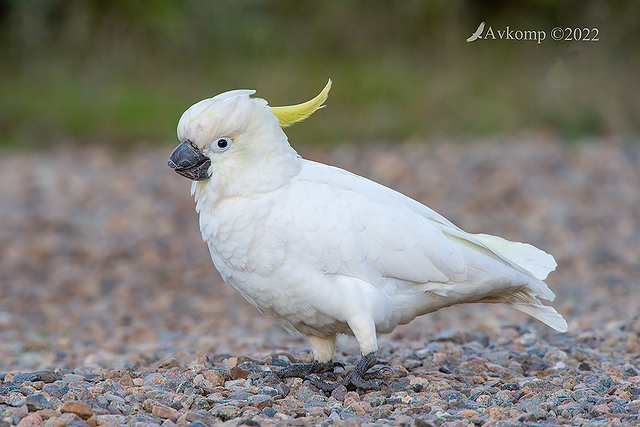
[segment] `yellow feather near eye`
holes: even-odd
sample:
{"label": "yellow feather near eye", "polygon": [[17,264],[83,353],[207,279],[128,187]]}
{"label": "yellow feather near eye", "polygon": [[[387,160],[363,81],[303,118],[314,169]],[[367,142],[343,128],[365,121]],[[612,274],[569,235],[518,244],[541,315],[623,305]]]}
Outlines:
{"label": "yellow feather near eye", "polygon": [[277,107],[271,107],[273,114],[278,118],[280,126],[284,128],[306,119],[317,110],[324,107],[324,103],[328,96],[332,83],[330,78],[322,91],[314,98],[306,102],[297,105]]}

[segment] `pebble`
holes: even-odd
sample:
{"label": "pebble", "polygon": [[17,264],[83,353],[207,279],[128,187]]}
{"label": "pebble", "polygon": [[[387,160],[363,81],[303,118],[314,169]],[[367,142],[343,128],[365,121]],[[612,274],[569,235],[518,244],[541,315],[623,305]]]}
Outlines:
{"label": "pebble", "polygon": [[220,405],[217,405],[211,408],[211,412],[216,416],[220,418],[224,421],[227,421],[236,418],[241,415],[241,410],[234,405],[224,404]]}
{"label": "pebble", "polygon": [[63,382],[68,383],[78,382],[85,381],[85,377],[81,375],[69,373],[70,374],[67,374],[63,375],[62,380]]}
{"label": "pebble", "polygon": [[44,409],[48,409],[52,407],[51,402],[41,393],[35,393],[27,396],[25,402],[29,411],[38,411]]}
{"label": "pebble", "polygon": [[[391,371],[384,380],[390,385],[379,391],[358,392],[341,385],[330,393],[323,393],[306,381],[295,378],[283,380],[272,378],[268,387],[258,379],[245,378],[233,379],[222,371],[204,368],[193,375],[188,367],[172,367],[170,373],[144,371],[108,372],[104,375],[64,374],[52,383],[44,383],[41,391],[31,385],[32,375],[14,374],[11,382],[22,381],[20,389],[5,388],[4,394],[0,394],[4,408],[0,418],[16,426],[41,425],[49,427],[115,425],[130,424],[171,426],[180,424],[208,426],[233,421],[241,425],[261,425],[268,420],[293,422],[298,419],[313,424],[325,420],[355,420],[359,423],[381,421],[398,424],[411,421],[414,425],[484,424],[494,420],[508,420],[533,426],[537,423],[579,422],[584,425],[597,424],[612,419],[633,421],[640,405],[640,377],[624,375],[636,367],[620,356],[619,362],[610,356],[607,363],[599,364],[591,357],[591,370],[578,370],[578,360],[567,357],[566,361],[573,365],[540,378],[524,375],[513,366],[510,358],[485,356],[493,351],[490,345],[473,352],[468,357],[446,352],[447,372],[442,372],[437,365],[430,368],[418,367],[408,358],[412,371],[408,374],[393,363],[403,364],[406,359],[394,357],[394,348],[387,349]],[[518,353],[519,347],[505,344],[501,352],[508,351],[519,360],[526,360],[552,344],[549,338],[534,340],[528,335],[528,353]],[[440,340],[464,346],[470,334],[441,334]],[[261,369],[268,364],[268,359],[238,362],[241,356],[234,357],[232,369],[252,363]],[[494,364],[511,374],[508,379],[488,375]],[[186,384],[173,391],[164,390],[167,381],[178,378]],[[549,358],[564,357],[557,352]],[[137,378],[143,379],[141,385],[135,383]],[[83,396],[83,400],[73,400],[77,396]]]}
{"label": "pebble", "polygon": [[4,402],[8,405],[16,407],[20,407],[26,404],[26,400],[25,396],[21,393],[13,391],[9,393],[9,394],[4,400]]}
{"label": "pebble", "polygon": [[79,416],[81,418],[86,420],[93,415],[93,411],[91,407],[87,404],[81,402],[73,401],[66,401],[60,408],[60,412],[65,413],[72,413]]}
{"label": "pebble", "polygon": [[262,410],[273,405],[274,401],[274,400],[271,396],[265,395],[254,395],[249,398],[248,401],[251,406],[254,406],[260,410]]}
{"label": "pebble", "polygon": [[27,415],[23,418],[20,421],[17,425],[18,427],[29,426],[36,426],[40,425],[43,421],[42,417],[39,413],[35,412]]}
{"label": "pebble", "polygon": [[211,383],[212,387],[220,387],[225,385],[225,377],[219,371],[212,369],[211,370],[207,370],[202,373],[203,377]]}
{"label": "pebble", "polygon": [[179,415],[179,411],[174,408],[161,404],[157,403],[152,406],[151,412],[154,416],[165,419],[176,419]]}
{"label": "pebble", "polygon": [[331,397],[339,401],[345,402],[344,401],[347,395],[347,389],[344,385],[340,385],[334,389],[331,393]]}

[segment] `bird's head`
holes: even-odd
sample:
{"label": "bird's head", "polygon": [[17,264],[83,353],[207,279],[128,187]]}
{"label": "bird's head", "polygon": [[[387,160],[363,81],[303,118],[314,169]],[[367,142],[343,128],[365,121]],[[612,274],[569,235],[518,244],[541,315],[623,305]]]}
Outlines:
{"label": "bird's head", "polygon": [[181,175],[194,181],[205,181],[215,176],[228,181],[236,181],[248,173],[277,173],[276,169],[297,156],[289,144],[282,128],[303,120],[323,106],[331,86],[331,79],[320,94],[311,100],[297,105],[281,107],[270,107],[264,99],[249,97],[256,92],[252,90],[233,90],[196,103],[184,112],[179,121],[177,132],[180,143],[170,155],[168,165]]}

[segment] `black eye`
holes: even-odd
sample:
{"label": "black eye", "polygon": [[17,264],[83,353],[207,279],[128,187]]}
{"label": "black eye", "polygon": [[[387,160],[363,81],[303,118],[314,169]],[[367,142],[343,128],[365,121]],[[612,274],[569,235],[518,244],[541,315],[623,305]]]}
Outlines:
{"label": "black eye", "polygon": [[217,146],[222,149],[227,147],[229,143],[228,143],[227,139],[222,138],[217,140]]}

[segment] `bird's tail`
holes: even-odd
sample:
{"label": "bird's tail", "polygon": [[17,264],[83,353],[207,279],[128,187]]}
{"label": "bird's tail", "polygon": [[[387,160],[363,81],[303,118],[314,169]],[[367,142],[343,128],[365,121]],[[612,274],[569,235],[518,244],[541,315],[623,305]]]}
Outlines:
{"label": "bird's tail", "polygon": [[[554,271],[557,265],[553,256],[529,244],[509,241],[500,237],[484,234],[474,234],[473,236],[488,247],[529,272],[536,278],[540,280],[544,280],[550,272]],[[549,299],[547,298],[541,295],[542,298]]]}
{"label": "bird's tail", "polygon": [[503,297],[500,302],[531,316],[560,332],[566,332],[568,328],[567,322],[554,308],[543,305],[537,297],[552,301],[556,296],[543,281],[558,265],[553,256],[529,244],[508,241],[500,237],[483,234],[474,234],[474,237],[491,249],[530,273],[533,277],[530,283],[530,289],[517,292]]}
{"label": "bird's tail", "polygon": [[568,331],[568,325],[565,319],[552,307],[543,305],[536,297],[524,292],[518,292],[502,300],[501,302],[515,309],[533,317],[557,331],[564,333]]}

